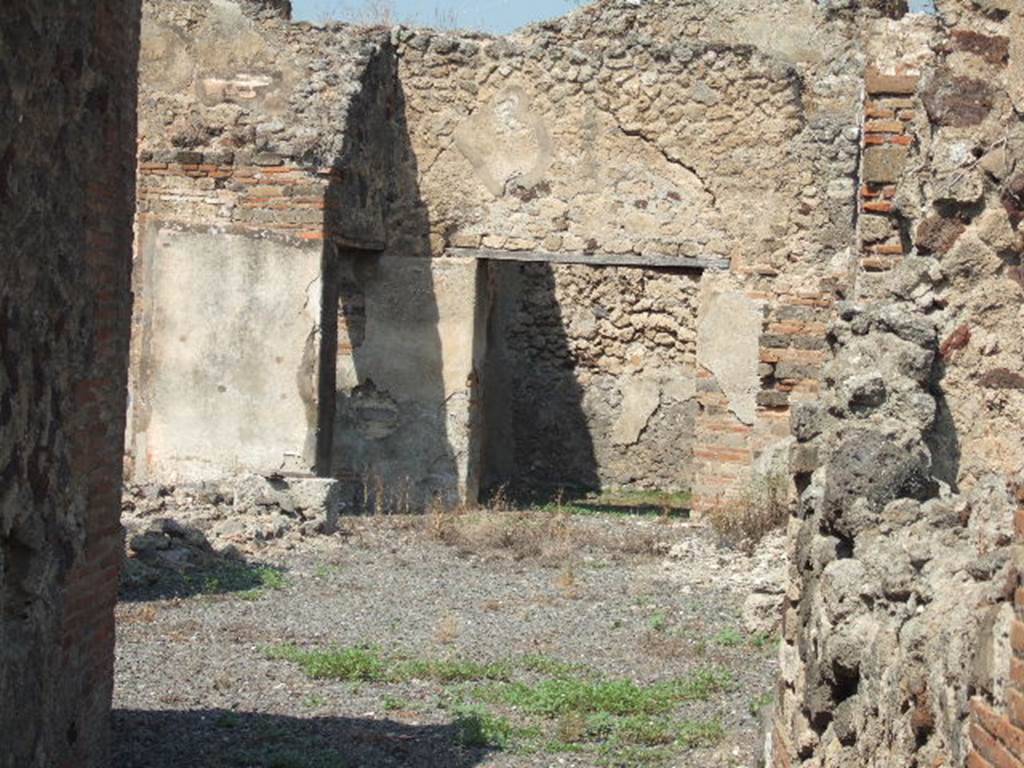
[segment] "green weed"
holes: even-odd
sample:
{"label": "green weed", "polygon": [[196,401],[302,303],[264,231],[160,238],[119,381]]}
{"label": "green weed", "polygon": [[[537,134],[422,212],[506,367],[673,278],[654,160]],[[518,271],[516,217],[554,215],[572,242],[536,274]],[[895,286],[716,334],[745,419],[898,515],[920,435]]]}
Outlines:
{"label": "green weed", "polygon": [[668,620],[664,612],[655,612],[650,618],[648,623],[652,630],[660,632],[663,631],[668,627]]}
{"label": "green weed", "polygon": [[733,627],[726,627],[719,631],[712,637],[712,641],[716,644],[725,647],[734,647],[743,643],[744,639],[743,634]]}
{"label": "green weed", "polygon": [[748,704],[748,710],[753,717],[758,717],[765,708],[771,706],[774,698],[772,693],[768,692],[764,692],[752,698]]}
{"label": "green weed", "polygon": [[490,747],[503,750],[508,749],[516,740],[539,737],[539,729],[517,727],[504,717],[495,715],[481,705],[462,705],[454,711],[455,718],[456,740],[465,747]]}
{"label": "green weed", "polygon": [[571,712],[604,713],[615,715],[649,714],[665,712],[682,702],[692,700],[705,700],[713,693],[723,689],[731,684],[731,677],[727,672],[718,670],[703,670],[685,678],[646,685],[640,685],[628,680],[591,680],[576,678],[559,678],[545,680],[531,685],[519,682],[481,688],[480,695],[484,698],[516,707],[527,713],[551,718]]}

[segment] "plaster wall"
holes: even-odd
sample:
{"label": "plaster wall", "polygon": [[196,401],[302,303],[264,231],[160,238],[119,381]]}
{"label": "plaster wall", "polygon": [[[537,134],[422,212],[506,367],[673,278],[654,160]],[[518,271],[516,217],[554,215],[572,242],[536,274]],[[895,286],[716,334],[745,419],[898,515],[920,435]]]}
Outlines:
{"label": "plaster wall", "polygon": [[313,472],[317,457],[322,293],[321,246],[217,231],[185,229],[153,223],[141,233],[136,277],[145,297],[136,310],[137,343],[141,349],[133,393],[133,422],[130,437],[136,479],[144,482],[154,477],[168,482],[224,479],[239,472]]}

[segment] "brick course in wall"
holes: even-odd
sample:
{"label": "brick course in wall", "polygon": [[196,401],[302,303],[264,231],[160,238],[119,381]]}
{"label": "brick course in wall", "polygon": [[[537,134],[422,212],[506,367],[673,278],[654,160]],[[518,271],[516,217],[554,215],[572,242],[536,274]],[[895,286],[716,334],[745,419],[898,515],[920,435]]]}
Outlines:
{"label": "brick course in wall", "polygon": [[323,240],[326,234],[340,239],[340,232],[325,233],[324,213],[329,185],[341,178],[341,171],[334,168],[309,168],[292,165],[277,157],[262,158],[260,164],[225,162],[224,153],[206,156],[196,152],[181,152],[162,162],[153,159],[152,153],[142,153],[138,166],[138,216],[142,220],[152,217],[166,221],[188,223],[201,222],[210,226],[220,225],[241,231],[260,232],[266,231],[307,240]]}
{"label": "brick course in wall", "polygon": [[919,81],[919,74],[902,71],[883,73],[870,68],[865,77],[865,89],[860,197],[860,268],[869,272],[889,271],[909,251],[909,244],[901,231],[898,215],[893,201],[897,193],[897,184],[917,145],[915,120],[924,113],[916,94]]}
{"label": "brick course in wall", "polygon": [[[995,708],[981,696],[975,696],[971,702],[971,719],[969,733],[972,749],[967,760],[967,768],[1021,768],[1024,764],[1024,591],[1019,572],[1015,572],[1013,595],[1015,616],[1010,625],[1009,640],[1011,653],[1008,688],[1006,692],[1006,706],[999,709]],[[1024,542],[1024,502],[1017,511],[1015,525],[1017,540]],[[1018,500],[1024,499],[1019,488],[1016,494]]]}

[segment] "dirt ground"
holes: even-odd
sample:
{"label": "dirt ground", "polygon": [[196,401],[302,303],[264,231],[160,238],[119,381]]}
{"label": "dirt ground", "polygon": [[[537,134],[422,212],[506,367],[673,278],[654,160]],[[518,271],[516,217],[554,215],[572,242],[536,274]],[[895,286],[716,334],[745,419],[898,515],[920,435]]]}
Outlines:
{"label": "dirt ground", "polygon": [[200,530],[150,512],[125,514],[133,547],[119,611],[114,725],[115,768],[341,768],[399,766],[530,768],[545,766],[754,766],[761,719],[776,670],[774,634],[744,631],[740,607],[759,579],[774,578],[782,555],[779,537],[771,537],[751,556],[719,546],[708,529],[680,518],[647,515],[487,512],[458,515],[345,518],[338,533],[298,541],[255,544],[245,552],[208,545]]}

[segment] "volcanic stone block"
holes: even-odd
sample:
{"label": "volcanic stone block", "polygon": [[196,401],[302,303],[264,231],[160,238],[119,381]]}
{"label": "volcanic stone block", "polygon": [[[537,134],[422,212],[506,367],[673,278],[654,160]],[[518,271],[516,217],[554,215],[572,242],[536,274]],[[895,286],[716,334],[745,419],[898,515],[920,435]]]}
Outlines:
{"label": "volcanic stone block", "polygon": [[984,81],[967,77],[953,75],[947,71],[938,74],[928,83],[921,96],[931,121],[939,126],[968,127],[980,124],[990,113],[994,104],[994,95],[991,87]]}
{"label": "volcanic stone block", "polygon": [[863,181],[877,184],[898,182],[906,163],[908,152],[906,148],[901,146],[878,146],[865,149],[863,165]]}

